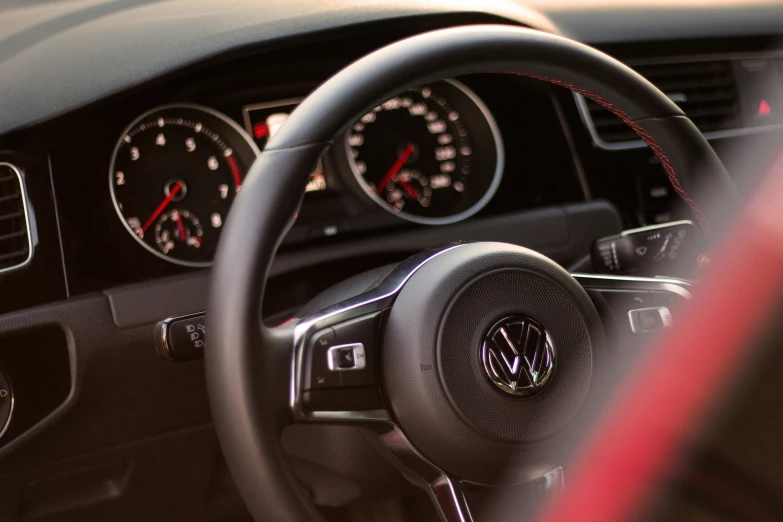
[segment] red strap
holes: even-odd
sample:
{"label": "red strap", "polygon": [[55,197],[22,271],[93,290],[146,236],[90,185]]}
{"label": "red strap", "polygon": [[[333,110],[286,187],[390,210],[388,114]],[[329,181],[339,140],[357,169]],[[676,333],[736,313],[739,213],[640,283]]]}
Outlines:
{"label": "red strap", "polygon": [[781,155],[773,171],[725,241],[699,284],[697,296],[678,315],[676,324],[647,348],[649,356],[628,378],[616,401],[574,465],[574,474],[562,497],[541,515],[540,521],[612,522],[637,519],[640,511],[655,492],[655,487],[667,478],[678,464],[683,451],[716,403],[740,368],[746,366],[762,328],[783,293],[783,206],[777,201],[783,193],[783,159]]}

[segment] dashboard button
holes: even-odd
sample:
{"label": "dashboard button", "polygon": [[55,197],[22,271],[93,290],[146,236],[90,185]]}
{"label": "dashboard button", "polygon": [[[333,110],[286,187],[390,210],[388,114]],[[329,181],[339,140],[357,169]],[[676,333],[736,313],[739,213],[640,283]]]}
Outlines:
{"label": "dashboard button", "polygon": [[348,371],[340,371],[341,387],[370,386],[377,384],[375,373],[375,359],[377,352],[377,340],[382,312],[377,312],[351,320],[333,327],[336,334],[339,345],[351,345],[356,365]]}
{"label": "dashboard button", "polygon": [[173,361],[183,361],[203,358],[206,340],[205,313],[169,318],[158,323],[155,328],[156,351],[160,357]]}
{"label": "dashboard button", "polygon": [[665,327],[671,326],[672,322],[671,314],[668,308],[664,307],[649,308],[636,310],[632,310],[628,312],[628,317],[632,332],[635,334],[643,334],[657,331]]}
{"label": "dashboard button", "polygon": [[326,328],[315,333],[311,338],[308,345],[306,364],[305,389],[337,388],[341,385],[339,373],[334,372],[330,369],[329,360],[329,350],[336,345],[336,336],[333,328]]}
{"label": "dashboard button", "polygon": [[336,372],[345,371],[356,371],[363,370],[366,365],[366,355],[363,343],[357,343],[353,344],[332,346],[328,351],[328,361],[329,369]]}

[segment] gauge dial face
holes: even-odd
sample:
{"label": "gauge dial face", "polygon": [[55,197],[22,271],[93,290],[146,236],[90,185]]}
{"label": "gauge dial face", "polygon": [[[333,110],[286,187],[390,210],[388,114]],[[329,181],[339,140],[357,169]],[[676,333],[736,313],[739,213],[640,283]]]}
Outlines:
{"label": "gauge dial face", "polygon": [[481,100],[463,84],[453,80],[432,83],[403,93],[376,107],[353,124],[346,137],[348,160],[354,175],[364,191],[383,208],[411,221],[429,224],[444,224],[459,221],[477,212],[488,203],[500,183],[503,167],[503,144],[492,115]]}
{"label": "gauge dial face", "polygon": [[209,266],[213,258],[222,226],[247,170],[260,152],[243,130],[224,115],[203,107],[187,105],[161,107],[144,114],[130,125],[123,134],[114,152],[110,170],[110,189],[117,212],[129,233],[150,252],[170,262],[190,266]]}

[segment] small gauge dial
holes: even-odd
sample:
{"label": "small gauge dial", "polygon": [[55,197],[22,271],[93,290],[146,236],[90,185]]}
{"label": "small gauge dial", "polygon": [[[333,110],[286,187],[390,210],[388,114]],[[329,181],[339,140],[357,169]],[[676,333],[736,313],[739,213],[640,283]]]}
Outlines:
{"label": "small gauge dial", "polygon": [[364,192],[383,208],[411,221],[429,224],[442,224],[456,222],[478,212],[491,198],[500,183],[503,167],[503,147],[499,132],[492,116],[481,100],[461,82],[447,80],[407,91],[382,103],[353,124],[345,139],[349,165]]}
{"label": "small gauge dial", "polygon": [[208,266],[212,261],[222,225],[247,171],[259,152],[255,145],[240,127],[225,116],[207,108],[188,105],[161,107],[142,115],[124,132],[115,150],[110,169],[110,188],[115,207],[125,227],[138,242],[153,254],[174,263],[191,266]]}
{"label": "small gauge dial", "polygon": [[189,248],[200,249],[202,244],[203,229],[199,220],[189,210],[174,209],[162,214],[155,224],[154,229],[154,240],[160,251],[167,255],[172,255],[176,249],[178,253]]}

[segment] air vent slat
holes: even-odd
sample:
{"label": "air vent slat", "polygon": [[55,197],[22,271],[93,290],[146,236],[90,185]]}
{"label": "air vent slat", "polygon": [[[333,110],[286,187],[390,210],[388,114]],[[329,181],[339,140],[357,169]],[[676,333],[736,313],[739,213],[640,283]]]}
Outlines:
{"label": "air vent slat", "polygon": [[24,216],[24,213],[21,211],[17,211],[19,212],[14,212],[9,214],[1,215],[0,216],[0,222],[12,219],[18,218]]}
{"label": "air vent slat", "polygon": [[[712,61],[651,64],[641,65],[635,69],[669,96],[686,114],[702,132],[741,128],[742,121],[735,77],[730,60],[715,60]],[[598,104],[590,100],[586,100],[586,117],[590,120],[597,136],[602,141],[610,144],[634,141],[638,141],[639,137],[618,118]]]}
{"label": "air vent slat", "polygon": [[26,230],[22,230],[14,232],[8,234],[0,235],[0,242],[12,239],[26,236]]}
{"label": "air vent slat", "polygon": [[0,163],[0,273],[24,267],[30,261],[32,249],[23,177],[19,169],[8,163]]}
{"label": "air vent slat", "polygon": [[3,264],[3,262],[10,260],[22,258],[28,256],[28,251],[26,247],[24,250],[17,251],[6,254],[0,255],[0,264]]}

